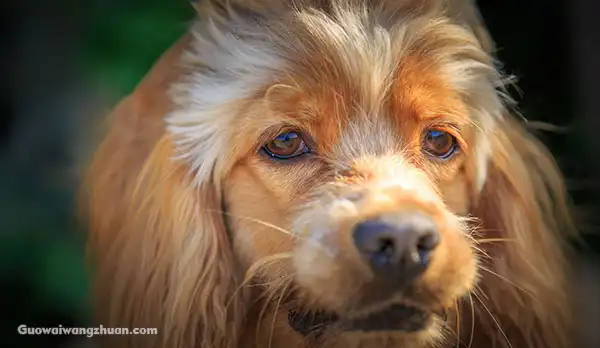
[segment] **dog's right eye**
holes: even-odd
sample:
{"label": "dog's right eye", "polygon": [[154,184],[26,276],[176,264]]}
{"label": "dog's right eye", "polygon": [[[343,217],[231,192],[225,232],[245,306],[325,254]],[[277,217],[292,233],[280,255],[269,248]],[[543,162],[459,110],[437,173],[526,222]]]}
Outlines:
{"label": "dog's right eye", "polygon": [[449,133],[445,131],[434,129],[429,129],[425,134],[423,141],[423,150],[428,154],[439,159],[445,160],[449,158],[453,155],[459,150],[459,146],[457,141],[455,137]]}
{"label": "dog's right eye", "polygon": [[310,150],[301,136],[301,135],[296,132],[285,132],[280,134],[274,139],[265,144],[263,147],[264,152],[270,156],[277,159],[288,159],[302,155],[310,152]]}

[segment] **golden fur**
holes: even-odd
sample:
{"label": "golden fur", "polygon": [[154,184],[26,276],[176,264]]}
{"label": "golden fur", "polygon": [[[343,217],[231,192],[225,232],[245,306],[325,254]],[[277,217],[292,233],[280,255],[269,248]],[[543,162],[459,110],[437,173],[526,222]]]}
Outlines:
{"label": "golden fur", "polygon": [[[268,347],[464,347],[571,348],[573,326],[567,279],[567,240],[576,235],[571,226],[563,180],[549,152],[509,115],[502,89],[503,82],[490,57],[492,45],[471,1],[399,0],[311,0],[202,1],[197,7],[200,19],[185,37],[166,53],[132,95],[121,102],[112,115],[110,129],[93,158],[84,186],[84,210],[90,225],[89,247],[96,268],[95,293],[97,322],[110,327],[158,327],[160,336],[103,336],[105,347],[225,348]],[[366,218],[378,216],[394,225],[399,211],[418,210],[432,217],[441,232],[441,242],[430,266],[409,293],[395,293],[380,301],[365,301],[380,294],[349,238],[351,227]],[[393,302],[408,303],[430,311],[448,313],[446,318],[434,315],[428,328],[411,334],[396,331],[372,333],[327,331],[322,339],[301,336],[288,326],[288,311],[294,308],[323,309],[350,317],[374,311]],[[284,129],[298,129],[307,134],[314,154],[293,162],[276,162],[262,155],[258,149]],[[462,152],[446,162],[429,160],[421,151],[420,135],[430,127],[440,127],[456,136]]]}

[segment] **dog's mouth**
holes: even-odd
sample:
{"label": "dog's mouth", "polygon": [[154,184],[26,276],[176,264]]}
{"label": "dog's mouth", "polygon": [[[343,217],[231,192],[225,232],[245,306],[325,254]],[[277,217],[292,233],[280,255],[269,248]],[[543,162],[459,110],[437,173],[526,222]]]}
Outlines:
{"label": "dog's mouth", "polygon": [[303,335],[316,334],[329,327],[333,327],[338,330],[345,331],[361,331],[365,332],[386,331],[393,331],[414,332],[422,330],[429,326],[431,318],[434,313],[418,308],[400,304],[395,304],[380,311],[368,314],[363,316],[350,318],[342,318],[337,315],[323,311],[303,311],[295,309],[289,311],[288,318],[289,324],[294,330]]}

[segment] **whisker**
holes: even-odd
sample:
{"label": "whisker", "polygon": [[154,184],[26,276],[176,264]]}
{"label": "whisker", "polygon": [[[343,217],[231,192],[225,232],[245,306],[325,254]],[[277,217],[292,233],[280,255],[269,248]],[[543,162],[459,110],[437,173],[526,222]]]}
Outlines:
{"label": "whisker", "polygon": [[292,253],[277,253],[279,254],[270,255],[262,258],[251,265],[246,272],[244,279],[247,280],[257,275],[261,269],[275,262],[288,259],[292,257]]}
{"label": "whisker", "polygon": [[474,340],[475,322],[475,308],[472,295],[473,294],[469,293],[469,297],[471,310],[471,328],[469,341],[468,348],[471,348]]}
{"label": "whisker", "polygon": [[534,296],[529,292],[514,282],[503,276],[487,268],[480,265],[479,264],[478,268],[487,272],[495,276],[513,286],[518,289],[532,298],[534,298]]}
{"label": "whisker", "polygon": [[222,210],[216,209],[207,209],[205,210],[229,216],[235,218],[247,220],[273,229],[295,238],[299,238],[299,236],[283,228],[265,221],[259,220],[261,219],[256,219],[251,217],[234,214]]}
{"label": "whisker", "polygon": [[287,283],[281,290],[279,299],[275,307],[273,312],[273,316],[271,324],[268,347],[271,348],[272,346],[272,341],[274,334],[274,329],[278,311],[281,305],[281,303],[288,287],[289,287],[290,283]]}
{"label": "whisker", "polygon": [[[263,303],[262,307],[257,320],[256,330],[255,335],[256,333],[256,341],[260,343],[260,331],[261,327],[262,319],[267,307],[270,305],[271,299],[274,295],[274,292],[270,292],[270,293],[267,297],[267,298]],[[267,293],[263,294],[267,296]]]}
{"label": "whisker", "polygon": [[517,240],[513,238],[485,238],[483,239],[474,239],[477,243],[482,244],[490,243],[503,242],[514,242]]}
{"label": "whisker", "polygon": [[471,246],[471,248],[476,251],[483,256],[487,258],[491,259],[491,257],[485,250],[478,246],[479,245],[475,239],[471,236],[466,236],[472,241]]}
{"label": "whisker", "polygon": [[488,308],[483,301],[477,294],[477,293],[473,292],[473,294],[479,301],[482,306],[487,312],[504,338],[509,348],[513,348],[511,343],[501,326],[497,319],[496,319]]}
{"label": "whisker", "polygon": [[[287,276],[280,278],[275,279],[269,282],[264,283],[265,286],[266,284],[265,289],[261,295],[259,295],[258,300],[263,300],[261,299],[267,298],[273,294],[270,293],[274,293],[282,288],[288,281],[290,284],[293,277],[293,275],[287,275]],[[256,286],[260,286],[258,283]]]}
{"label": "whisker", "polygon": [[452,328],[447,326],[448,325],[445,325],[441,327],[441,331],[442,337],[444,341],[449,339],[453,337],[457,339],[457,344],[460,344],[460,341],[459,336]]}
{"label": "whisker", "polygon": [[486,294],[481,288],[478,284],[473,291],[474,293],[478,293],[479,291],[480,296],[487,300],[489,300],[489,298]]}
{"label": "whisker", "polygon": [[272,303],[272,299],[277,295],[277,291],[282,291],[287,288],[290,282],[288,281],[292,279],[292,274],[287,276],[279,279],[283,285],[279,286],[275,286],[267,290],[264,295],[267,295],[267,299],[265,300],[258,317],[256,330],[255,335],[256,333],[256,340],[259,341],[260,337],[260,331],[262,319],[265,313],[268,308]]}
{"label": "whisker", "polygon": [[477,232],[492,232],[501,233],[505,231],[501,229],[481,228],[479,228],[478,227]]}
{"label": "whisker", "polygon": [[493,259],[492,258],[484,249],[477,247],[479,246],[473,245],[471,247],[480,254],[485,257],[489,259]]}
{"label": "whisker", "polygon": [[[251,265],[246,272],[241,284],[237,286],[226,306],[227,309],[231,305],[239,292],[242,288],[247,287],[250,282],[256,274],[260,271],[262,267],[265,267],[274,262],[288,258],[292,255],[288,253],[281,253],[268,256],[260,259]],[[258,286],[261,284],[256,284],[254,285]],[[264,285],[269,284],[268,282]]]}
{"label": "whisker", "polygon": [[460,317],[461,317],[459,313],[460,313],[460,305],[458,300],[456,300],[455,303],[457,315],[456,316],[456,339],[457,339],[456,343],[456,347],[460,347],[460,337],[461,327],[460,323],[461,323]]}

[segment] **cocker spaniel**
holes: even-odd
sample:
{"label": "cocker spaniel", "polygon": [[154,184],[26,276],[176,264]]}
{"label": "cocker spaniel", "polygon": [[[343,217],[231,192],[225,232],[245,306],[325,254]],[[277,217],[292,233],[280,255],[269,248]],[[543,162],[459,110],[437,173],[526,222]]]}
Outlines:
{"label": "cocker spaniel", "polygon": [[511,116],[512,105],[504,88],[507,81],[494,66],[491,41],[471,0],[204,0],[195,6],[199,17],[182,40],[169,50],[141,83],[114,111],[109,131],[94,156],[84,186],[84,208],[91,230],[89,246],[96,267],[95,294],[97,322],[110,327],[158,327],[159,336],[103,336],[106,347],[175,348],[316,348],[377,347],[572,348],[573,326],[568,285],[568,240],[574,236],[563,179],[546,148],[527,132],[521,119]]}

